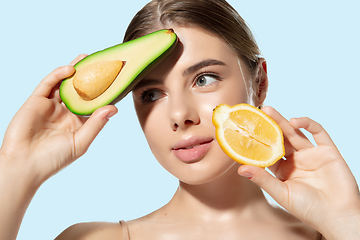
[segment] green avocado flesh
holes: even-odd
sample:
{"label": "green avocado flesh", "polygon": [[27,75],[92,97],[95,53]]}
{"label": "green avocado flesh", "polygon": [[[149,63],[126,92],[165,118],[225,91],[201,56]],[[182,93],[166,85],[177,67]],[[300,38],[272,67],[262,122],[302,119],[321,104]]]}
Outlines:
{"label": "green avocado flesh", "polygon": [[[74,66],[76,73],[71,77],[62,81],[60,88],[60,97],[70,111],[78,115],[88,115],[92,113],[100,107],[110,104],[114,104],[126,96],[141,78],[169,54],[174,48],[177,42],[177,37],[173,30],[164,29],[124,43],[96,52],[86,57],[80,61]],[[115,78],[106,89],[98,96],[92,99],[84,99],[84,97],[79,95],[79,90],[75,89],[73,80],[83,67],[87,71],[95,66],[100,67],[108,62],[117,62],[122,61],[124,64],[119,72],[116,72]],[[90,71],[89,75],[93,74]],[[97,80],[101,82],[102,79]]]}

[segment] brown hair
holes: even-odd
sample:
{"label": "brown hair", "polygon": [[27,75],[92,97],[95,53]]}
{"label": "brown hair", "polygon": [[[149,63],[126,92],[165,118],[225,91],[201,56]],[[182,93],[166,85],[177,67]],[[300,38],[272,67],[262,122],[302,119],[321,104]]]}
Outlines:
{"label": "brown hair", "polygon": [[180,26],[189,25],[198,26],[220,37],[230,45],[237,53],[239,57],[243,59],[248,66],[251,73],[255,73],[256,68],[260,54],[260,51],[251,31],[243,19],[231,5],[224,0],[153,0],[144,6],[135,16],[130,23],[124,37],[124,42],[143,36],[151,32],[165,28],[167,23],[175,24]]}
{"label": "brown hair", "polygon": [[252,105],[260,93],[259,89],[258,68],[260,60],[260,51],[252,33],[242,17],[238,13],[226,0],[152,0],[141,9],[134,17],[130,23],[124,37],[124,42],[137,38],[158,30],[166,28],[171,24],[179,26],[196,26],[216,35],[229,44],[234,50],[246,66],[250,74],[250,79],[245,80],[248,92],[249,102]]}

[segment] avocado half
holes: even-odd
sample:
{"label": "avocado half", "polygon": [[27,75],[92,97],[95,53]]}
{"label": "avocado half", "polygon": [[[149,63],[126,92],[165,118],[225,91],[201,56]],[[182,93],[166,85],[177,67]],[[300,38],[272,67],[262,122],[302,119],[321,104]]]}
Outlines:
{"label": "avocado half", "polygon": [[[177,42],[177,37],[172,29],[163,29],[144,36],[94,53],[86,57],[77,63],[74,67],[76,71],[72,77],[66,79],[61,83],[59,92],[62,100],[70,111],[78,115],[89,115],[100,107],[110,104],[114,104],[124,98],[144,75],[162,60],[174,49]],[[109,76],[114,79],[108,83],[105,90],[96,97],[88,98],[83,95],[81,91],[73,86],[77,78],[85,78],[82,82],[85,89],[92,87],[99,88],[93,83],[100,84],[104,81],[109,82]],[[118,62],[122,62],[121,67],[116,70],[111,70],[110,74],[103,73],[109,69],[113,69],[111,65]],[[92,82],[87,82],[86,75],[90,78],[97,78]],[[108,62],[110,67],[104,67]]]}

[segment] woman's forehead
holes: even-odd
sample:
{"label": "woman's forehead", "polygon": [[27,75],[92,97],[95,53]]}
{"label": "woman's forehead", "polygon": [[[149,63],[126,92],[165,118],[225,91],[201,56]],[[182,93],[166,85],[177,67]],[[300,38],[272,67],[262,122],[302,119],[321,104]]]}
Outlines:
{"label": "woman's forehead", "polygon": [[227,57],[229,54],[236,57],[236,54],[232,47],[231,47],[223,40],[219,37],[212,33],[199,27],[179,27],[174,29],[175,33],[177,34],[179,39],[179,43],[182,44],[183,52],[183,56],[191,56],[192,59],[197,58],[203,59],[206,58],[218,58]]}
{"label": "woman's forehead", "polygon": [[173,27],[174,31],[178,36],[179,40],[176,47],[166,59],[165,59],[145,76],[143,80],[139,83],[136,89],[143,85],[147,85],[147,83],[140,83],[149,80],[163,81],[170,73],[185,77],[190,76],[190,73],[194,73],[209,66],[219,66],[238,67],[238,57],[231,47],[221,39],[213,34],[198,27]]}
{"label": "woman's forehead", "polygon": [[167,70],[177,67],[181,73],[183,75],[192,70],[200,66],[211,65],[227,65],[234,62],[237,63],[237,56],[231,47],[222,40],[216,36],[200,28],[192,27],[179,27],[174,29],[175,33],[178,35],[179,41],[175,49],[164,61],[160,63],[160,67],[156,67],[162,71]]}

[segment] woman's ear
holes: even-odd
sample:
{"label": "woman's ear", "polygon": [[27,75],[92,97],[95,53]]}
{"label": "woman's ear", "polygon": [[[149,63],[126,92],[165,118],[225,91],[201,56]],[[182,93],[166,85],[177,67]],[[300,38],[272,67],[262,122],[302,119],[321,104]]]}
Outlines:
{"label": "woman's ear", "polygon": [[264,102],[267,95],[268,85],[267,65],[267,64],[264,58],[260,58],[259,60],[255,83],[254,90],[254,95],[255,105],[256,107],[260,107],[263,103]]}

